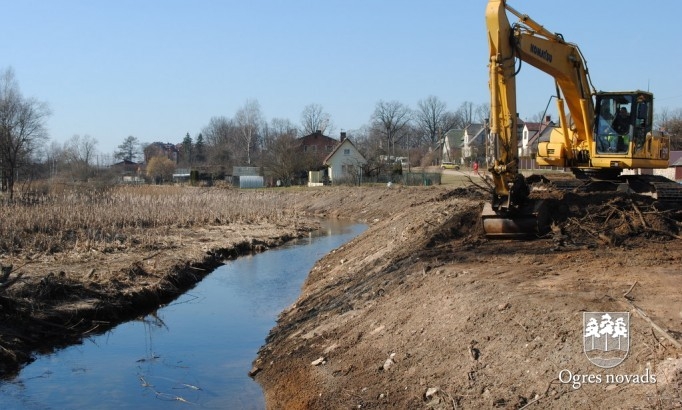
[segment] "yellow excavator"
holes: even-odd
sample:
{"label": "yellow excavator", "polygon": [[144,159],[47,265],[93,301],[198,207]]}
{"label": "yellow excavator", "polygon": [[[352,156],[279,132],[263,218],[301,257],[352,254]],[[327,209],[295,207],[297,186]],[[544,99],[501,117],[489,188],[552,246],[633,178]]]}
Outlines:
{"label": "yellow excavator", "polygon": [[[487,237],[514,237],[534,235],[542,231],[545,220],[541,201],[528,200],[531,189],[526,179],[519,171],[518,135],[516,97],[516,75],[522,64],[527,63],[553,77],[555,81],[559,125],[551,129],[548,141],[538,142],[536,160],[538,165],[571,168],[576,180],[603,180],[633,187],[633,191],[658,195],[659,199],[666,195],[679,198],[682,192],[674,182],[651,175],[619,176],[624,169],[651,169],[668,168],[669,138],[661,132],[653,129],[653,94],[643,91],[610,92],[596,91],[591,82],[585,60],[577,45],[566,41],[561,34],[550,32],[527,15],[519,13],[503,0],[489,0],[486,11],[486,19],[489,47],[490,124],[486,156],[490,159],[488,169],[492,178],[493,200],[484,207],[482,219]],[[511,25],[506,12],[518,17],[518,21]]]}

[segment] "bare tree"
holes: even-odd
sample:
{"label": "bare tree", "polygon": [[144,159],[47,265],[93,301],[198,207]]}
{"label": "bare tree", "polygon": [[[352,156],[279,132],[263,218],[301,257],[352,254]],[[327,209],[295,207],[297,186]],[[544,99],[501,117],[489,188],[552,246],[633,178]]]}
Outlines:
{"label": "bare tree", "polygon": [[87,178],[88,176],[91,165],[96,153],[96,146],[98,141],[88,135],[82,137],[78,135],[74,135],[69,140],[64,143],[64,152],[66,155],[66,160],[76,175],[80,178]]}
{"label": "bare tree", "polygon": [[235,116],[235,120],[244,148],[246,155],[246,163],[250,165],[251,163],[251,159],[252,149],[257,146],[257,142],[259,127],[262,122],[262,116],[260,106],[257,100],[247,100],[244,106],[238,110]]}
{"label": "bare tree", "polygon": [[67,161],[68,156],[64,149],[63,145],[56,141],[52,141],[49,145],[45,150],[45,163],[48,164],[49,170],[49,176],[52,177],[56,176],[59,171],[61,171],[62,167]]}
{"label": "bare tree", "polygon": [[47,139],[47,132],[44,124],[50,112],[46,103],[31,99],[24,98],[15,79],[13,70],[9,67],[0,76],[0,174],[2,191],[9,192],[10,199],[13,198],[14,185],[19,171],[30,166],[31,157]]}
{"label": "bare tree", "polygon": [[474,104],[468,101],[464,101],[460,106],[457,112],[462,122],[458,128],[465,128],[474,122]]}
{"label": "bare tree", "polygon": [[233,126],[228,118],[222,116],[218,117],[212,117],[209,122],[209,124],[202,129],[202,134],[205,138],[208,145],[214,147],[226,142]]}
{"label": "bare tree", "polygon": [[655,118],[655,126],[658,128],[663,128],[665,125],[670,119],[672,115],[672,114],[669,108],[665,107],[661,109],[656,109]]}
{"label": "bare tree", "polygon": [[372,117],[372,121],[375,128],[383,137],[387,143],[387,152],[394,153],[395,149],[395,144],[405,135],[403,134],[411,120],[411,109],[398,101],[385,102],[381,99],[377,104]]}
{"label": "bare tree", "polygon": [[458,119],[457,114],[446,110],[446,103],[434,96],[430,96],[425,100],[418,101],[418,109],[415,114],[415,118],[422,135],[426,137],[426,143],[432,148],[436,146],[444,134],[451,129],[457,127],[458,123]]}
{"label": "bare tree", "polygon": [[666,108],[658,111],[656,115],[656,122],[659,128],[665,131],[670,136],[671,150],[682,150],[682,109],[670,110]]}
{"label": "bare tree", "polygon": [[279,136],[273,140],[267,154],[264,168],[266,175],[281,180],[286,184],[290,183],[295,177],[298,171],[303,169],[303,158],[298,152],[299,145],[295,135],[287,133]]}
{"label": "bare tree", "polygon": [[207,152],[207,161],[212,164],[220,164],[227,165],[233,158],[233,154],[238,146],[237,141],[237,137],[238,133],[234,121],[225,117],[221,116],[211,118],[208,125],[202,130],[202,134],[205,138],[208,149]]}
{"label": "bare tree", "polygon": [[289,119],[273,118],[269,123],[265,123],[262,130],[263,150],[267,151],[271,148],[273,143],[279,138],[284,135],[296,137],[298,130]]}
{"label": "bare tree", "polygon": [[443,122],[446,112],[446,103],[434,96],[430,96],[423,100],[418,101],[418,109],[415,113],[415,118],[418,126],[423,134],[428,137],[428,139],[431,145],[435,145],[438,141],[438,137],[441,132],[445,132],[448,130],[443,130]]}
{"label": "bare tree", "polygon": [[300,155],[299,149],[300,145],[296,138],[298,131],[297,127],[288,119],[274,118],[269,123],[263,126],[263,150],[262,161],[265,176],[279,181],[287,185],[295,178],[298,171],[305,169],[303,165],[304,157]]}
{"label": "bare tree", "polygon": [[490,103],[485,103],[478,105],[475,110],[476,117],[476,121],[480,123],[485,123],[487,119],[489,121],[491,113],[490,107]]}
{"label": "bare tree", "polygon": [[302,127],[301,131],[303,135],[307,135],[312,134],[319,130],[324,134],[327,129],[331,127],[332,123],[330,114],[326,113],[321,105],[317,104],[310,104],[305,107],[301,115],[301,123]]}

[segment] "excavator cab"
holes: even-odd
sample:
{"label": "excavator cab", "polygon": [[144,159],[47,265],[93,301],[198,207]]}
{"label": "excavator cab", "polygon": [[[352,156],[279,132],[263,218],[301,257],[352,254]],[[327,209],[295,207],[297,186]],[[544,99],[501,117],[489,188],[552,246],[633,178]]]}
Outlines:
{"label": "excavator cab", "polygon": [[652,129],[653,95],[645,92],[629,92],[627,93],[597,93],[596,98],[596,114],[594,134],[597,155],[621,155],[631,156],[639,152],[643,149],[646,140],[646,136]]}
{"label": "excavator cab", "polygon": [[669,138],[661,132],[653,129],[653,94],[645,91],[631,91],[627,92],[596,92],[595,97],[595,114],[593,134],[593,148],[589,156],[590,164],[584,167],[605,171],[612,170],[619,174],[622,169],[643,168],[664,168],[668,167],[669,147]]}

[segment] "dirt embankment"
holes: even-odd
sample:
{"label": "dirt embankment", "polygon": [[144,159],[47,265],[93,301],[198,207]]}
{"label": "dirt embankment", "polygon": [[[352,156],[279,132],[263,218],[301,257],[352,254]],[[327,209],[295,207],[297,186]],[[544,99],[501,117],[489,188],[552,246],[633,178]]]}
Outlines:
{"label": "dirt embankment", "polygon": [[164,239],[153,250],[134,248],[104,252],[94,249],[34,255],[29,252],[0,261],[4,271],[0,278],[0,378],[11,378],[38,353],[48,353],[57,348],[79,343],[86,337],[103,332],[122,322],[148,313],[169,302],[194,285],[224,261],[246,254],[260,252],[302,235],[315,227],[317,222],[309,218],[293,218],[287,226],[266,223],[217,225],[191,228],[173,228],[149,233]]}
{"label": "dirt embankment", "polygon": [[[321,192],[308,203],[299,202],[300,209],[323,211],[339,216],[365,219],[371,225],[367,232],[318,261],[295,304],[283,312],[254,363],[255,379],[263,386],[269,409],[322,408],[534,408],[673,408],[682,406],[682,349],[682,242],[679,237],[682,218],[681,210],[658,205],[646,199],[623,196],[566,194],[547,198],[555,224],[548,236],[531,241],[490,241],[483,237],[477,217],[484,199],[464,189],[430,188],[350,190],[341,196]],[[608,370],[591,363],[583,350],[583,312],[630,312],[629,349],[626,361]]]}
{"label": "dirt embankment", "polygon": [[[280,191],[294,215],[289,223],[211,226],[166,229],[157,248],[106,253],[92,251],[14,258],[12,272],[0,277],[0,375],[9,376],[36,351],[46,351],[107,328],[121,320],[148,312],[198,281],[223,259],[277,245],[311,227],[311,215],[362,220],[371,226],[365,233],[321,259],[311,272],[296,303],[283,312],[254,363],[255,379],[263,386],[269,408],[523,408],[671,408],[682,405],[682,358],[678,346],[682,337],[682,213],[642,198],[594,194],[545,195],[555,223],[547,236],[530,241],[489,241],[481,233],[478,214],[486,198],[468,189],[436,186],[407,188],[397,186],[366,188],[342,187]],[[629,354],[623,363],[609,370],[591,364],[583,350],[583,312],[619,312],[630,311]]]}

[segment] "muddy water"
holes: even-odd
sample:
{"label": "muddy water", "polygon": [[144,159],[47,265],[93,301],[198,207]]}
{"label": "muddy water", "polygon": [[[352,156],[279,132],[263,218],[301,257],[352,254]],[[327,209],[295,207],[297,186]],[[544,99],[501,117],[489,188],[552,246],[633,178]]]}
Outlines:
{"label": "muddy water", "polygon": [[293,244],[252,256],[243,257],[218,268],[195,287],[169,305],[146,317],[120,325],[109,332],[89,339],[82,344],[40,357],[22,370],[14,380],[0,383],[0,409],[166,409],[170,408],[261,409],[264,403],[260,387],[247,376],[258,349],[263,343],[279,312],[297,298],[302,283],[316,261],[325,254],[361,233],[366,226],[329,222],[319,232]]}

